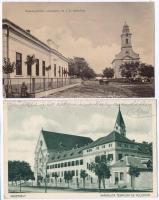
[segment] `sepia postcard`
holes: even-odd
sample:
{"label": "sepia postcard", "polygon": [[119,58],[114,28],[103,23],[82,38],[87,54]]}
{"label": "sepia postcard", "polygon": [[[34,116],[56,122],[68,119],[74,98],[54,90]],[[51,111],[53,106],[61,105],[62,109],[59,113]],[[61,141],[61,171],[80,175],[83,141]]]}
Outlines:
{"label": "sepia postcard", "polygon": [[56,99],[48,101],[36,101],[32,100],[24,101],[4,101],[4,180],[5,198],[31,199],[38,198],[52,199],[61,198],[65,199],[70,198],[97,198],[101,197],[106,198],[112,198],[135,197],[139,198],[152,197],[156,197],[157,193],[157,184],[156,123],[156,100],[149,99],[145,100],[107,99]]}
{"label": "sepia postcard", "polygon": [[2,30],[3,38],[3,96],[6,98],[38,98],[42,97],[49,98],[118,98],[143,97],[155,97],[155,91],[154,83],[155,77],[155,57],[155,32],[154,1],[147,2],[64,2],[3,2]]}

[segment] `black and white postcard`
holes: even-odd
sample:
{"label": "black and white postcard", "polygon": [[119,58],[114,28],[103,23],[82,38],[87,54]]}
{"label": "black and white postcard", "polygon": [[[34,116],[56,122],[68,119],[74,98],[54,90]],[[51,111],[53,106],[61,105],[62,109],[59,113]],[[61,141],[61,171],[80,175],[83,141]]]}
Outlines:
{"label": "black and white postcard", "polygon": [[156,197],[157,185],[156,130],[156,100],[112,100],[96,99],[88,100],[67,99],[69,100],[39,101],[6,101],[4,105],[4,111],[5,121],[4,127],[5,131],[4,154],[5,164],[4,168],[5,190],[5,198],[64,198],[108,197],[121,197]]}

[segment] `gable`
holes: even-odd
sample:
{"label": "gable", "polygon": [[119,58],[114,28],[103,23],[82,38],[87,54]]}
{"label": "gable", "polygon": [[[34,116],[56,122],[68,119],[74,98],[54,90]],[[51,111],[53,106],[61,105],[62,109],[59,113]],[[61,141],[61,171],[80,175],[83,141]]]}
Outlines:
{"label": "gable", "polygon": [[45,131],[43,129],[42,134],[43,136],[48,150],[53,151],[59,151],[70,150],[74,148],[78,148],[87,145],[92,142],[92,139],[88,137],[77,136],[75,135],[71,135],[60,133]]}

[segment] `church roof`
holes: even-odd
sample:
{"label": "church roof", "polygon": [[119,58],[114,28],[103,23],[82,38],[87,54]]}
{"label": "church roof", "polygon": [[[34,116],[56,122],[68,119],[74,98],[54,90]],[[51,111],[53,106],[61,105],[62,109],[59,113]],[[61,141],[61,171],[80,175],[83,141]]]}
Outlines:
{"label": "church roof", "polygon": [[134,144],[134,141],[132,141],[118,133],[117,131],[112,131],[110,134],[104,137],[102,137],[91,143],[86,147],[87,149],[90,148],[101,145],[108,143],[114,142],[116,141],[125,143],[129,143]]}
{"label": "church roof", "polygon": [[42,130],[42,134],[44,138],[46,145],[49,151],[50,150],[58,151],[69,150],[75,148],[84,146],[88,144],[93,141],[92,139],[88,137],[84,137],[75,135],[63,134],[64,133],[51,132]]}
{"label": "church roof", "polygon": [[130,48],[129,51],[130,51],[129,55],[125,54],[124,50],[122,49],[119,53],[115,55],[115,58],[112,62],[112,63],[117,60],[124,60],[124,59],[128,61],[132,61],[133,63],[133,60],[140,59],[139,54],[138,54],[133,51],[134,50]]}
{"label": "church roof", "polygon": [[117,124],[121,127],[125,127],[125,124],[123,119],[122,114],[120,110],[120,106],[119,109],[116,121],[115,126]]}

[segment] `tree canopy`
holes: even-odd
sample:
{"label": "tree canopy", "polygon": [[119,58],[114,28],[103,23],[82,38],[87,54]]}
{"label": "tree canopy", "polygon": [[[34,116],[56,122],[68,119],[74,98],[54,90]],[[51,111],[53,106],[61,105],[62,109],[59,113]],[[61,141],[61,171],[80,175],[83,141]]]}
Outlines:
{"label": "tree canopy", "polygon": [[125,63],[120,66],[121,73],[122,77],[128,78],[132,78],[136,76],[138,73],[139,68],[140,66],[139,62],[134,62],[136,63],[132,62],[130,63]]}
{"label": "tree canopy", "polygon": [[8,59],[6,58],[4,58],[3,61],[3,73],[8,74],[13,73],[15,68],[15,63],[10,61],[9,57]]}
{"label": "tree canopy", "polygon": [[64,178],[67,183],[68,183],[68,187],[69,187],[69,183],[72,179],[74,175],[72,171],[65,171],[64,174]]}
{"label": "tree canopy", "polygon": [[107,163],[106,155],[101,155],[103,156],[96,156],[95,158],[95,162],[91,164],[93,165],[91,167],[92,169],[95,173],[98,178],[99,188],[100,190],[101,186],[101,181],[103,181],[103,186],[105,189],[105,184],[104,180],[107,179],[111,178],[109,177],[111,176],[109,167]]}
{"label": "tree canopy", "polygon": [[114,76],[114,69],[112,68],[105,68],[103,71],[103,76],[107,78],[113,78]]}
{"label": "tree canopy", "polygon": [[140,76],[141,76],[145,77],[150,78],[154,77],[154,67],[151,65],[147,65],[144,63],[143,62],[140,66],[139,71]]}
{"label": "tree canopy", "polygon": [[95,73],[93,69],[92,69],[84,58],[78,57],[74,57],[74,59],[70,59],[69,66],[69,75],[72,76],[77,76],[78,78],[82,78],[82,79],[86,78],[87,79],[94,78],[96,74]]}
{"label": "tree canopy", "polygon": [[88,175],[86,172],[86,170],[81,170],[80,172],[80,176],[83,180],[83,186],[85,189],[85,180]]}
{"label": "tree canopy", "polygon": [[8,180],[11,181],[18,181],[22,180],[27,181],[31,179],[32,180],[34,180],[34,173],[32,171],[30,166],[27,162],[23,161],[8,161]]}
{"label": "tree canopy", "polygon": [[138,75],[142,76],[140,77],[145,77],[150,78],[154,77],[154,67],[152,65],[148,65],[144,63],[134,62],[130,63],[125,63],[120,66],[120,69],[122,77],[129,78],[133,78],[137,76]]}

